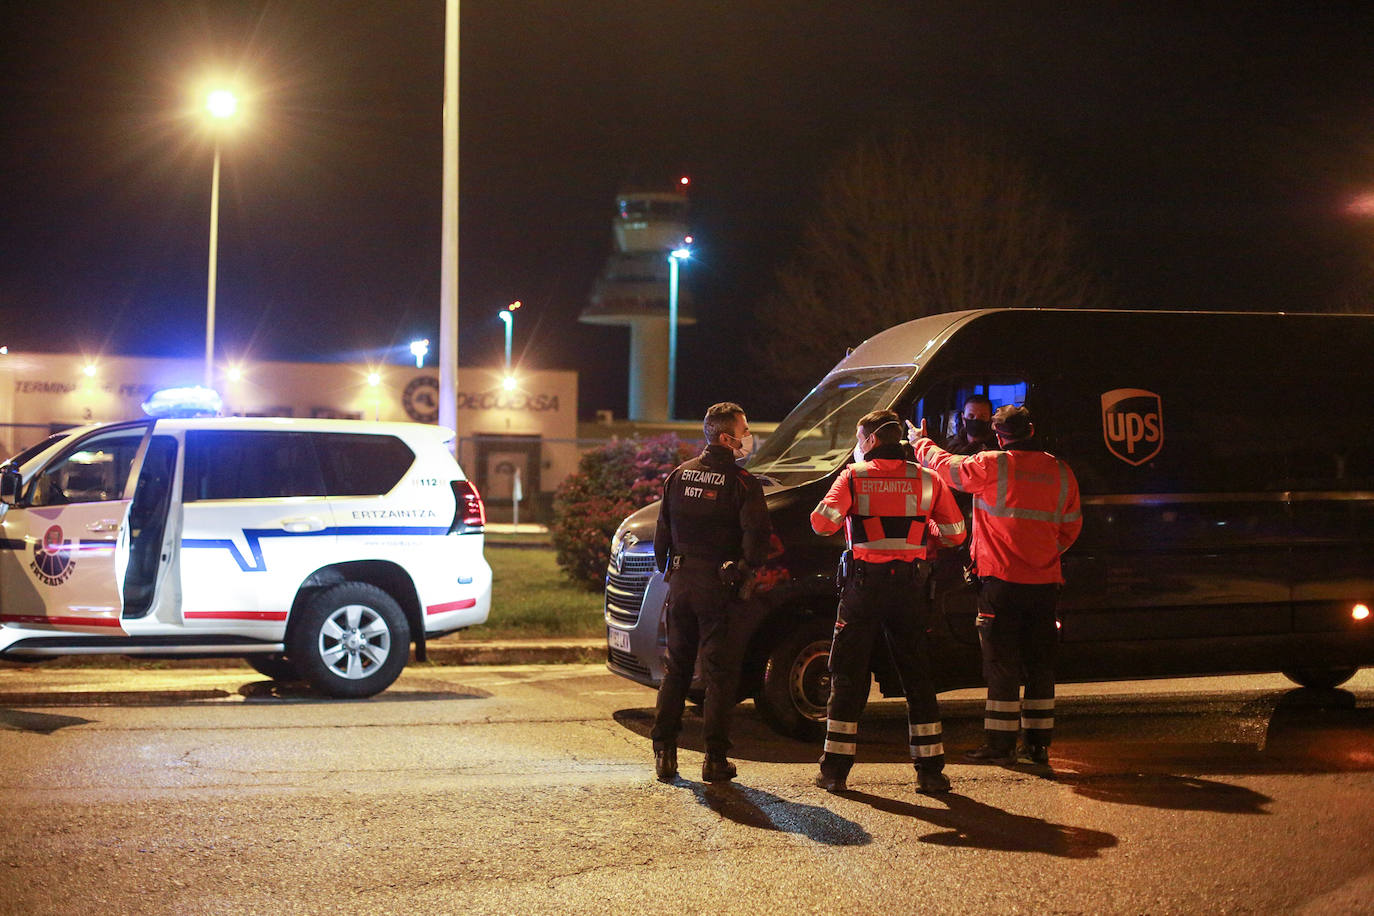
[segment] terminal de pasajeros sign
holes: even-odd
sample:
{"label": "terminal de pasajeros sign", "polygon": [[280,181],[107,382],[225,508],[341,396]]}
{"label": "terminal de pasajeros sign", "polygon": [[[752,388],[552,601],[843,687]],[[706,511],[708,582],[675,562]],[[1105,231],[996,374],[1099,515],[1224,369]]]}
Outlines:
{"label": "terminal de pasajeros sign", "polygon": [[[489,390],[477,392],[459,390],[456,395],[456,406],[458,410],[494,411],[557,412],[561,410],[560,395],[543,392],[515,391],[494,388]],[[436,376],[424,375],[413,378],[402,392],[402,403],[407,415],[417,422],[432,423],[438,420],[439,382]]]}

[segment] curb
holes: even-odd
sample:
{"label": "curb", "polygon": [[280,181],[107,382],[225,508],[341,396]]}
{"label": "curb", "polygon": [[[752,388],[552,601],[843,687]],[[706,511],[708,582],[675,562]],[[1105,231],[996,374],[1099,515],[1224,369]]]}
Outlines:
{"label": "curb", "polygon": [[477,641],[447,645],[433,642],[427,646],[428,663],[441,666],[474,665],[571,664],[605,663],[607,655],[605,639],[586,639],[582,640],[541,640]]}
{"label": "curb", "polygon": [[[607,647],[604,638],[585,639],[473,640],[448,644],[433,641],[427,645],[427,663],[417,663],[412,652],[408,665],[426,664],[434,666],[554,664],[604,664],[607,659]],[[224,668],[247,667],[242,658],[163,658],[157,659],[115,655],[77,655],[38,660],[0,660],[0,669],[39,666],[51,668],[132,669],[143,667],[166,668]]]}

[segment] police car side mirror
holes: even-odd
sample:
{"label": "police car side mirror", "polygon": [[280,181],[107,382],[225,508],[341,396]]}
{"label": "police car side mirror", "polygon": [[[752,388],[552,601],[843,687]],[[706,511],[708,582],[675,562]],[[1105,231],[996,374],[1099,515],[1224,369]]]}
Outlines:
{"label": "police car side mirror", "polygon": [[0,502],[9,505],[17,505],[22,487],[22,477],[18,468],[8,466],[0,469]]}

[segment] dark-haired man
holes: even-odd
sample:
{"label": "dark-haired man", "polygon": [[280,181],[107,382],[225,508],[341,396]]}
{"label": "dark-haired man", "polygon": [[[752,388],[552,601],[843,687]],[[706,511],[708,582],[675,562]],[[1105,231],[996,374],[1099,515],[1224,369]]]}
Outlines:
{"label": "dark-haired man", "polygon": [[[977,626],[988,690],[985,714],[985,744],[965,756],[974,762],[1007,764],[1024,757],[1034,764],[1047,765],[1054,718],[1054,662],[1057,645],[1056,608],[1058,591],[1063,582],[1060,555],[1074,542],[1082,526],[1077,480],[1067,463],[1040,448],[1027,408],[1007,405],[994,412],[991,423],[1002,451],[985,451],[969,456],[952,455],[925,437],[925,425],[910,428],[911,444],[921,465],[935,470],[951,487],[974,495],[972,557],[980,584]],[[1018,731],[1024,732],[1024,745],[1016,749]]]}
{"label": "dark-haired man", "polygon": [[736,767],[727,759],[729,718],[736,699],[738,672],[730,657],[728,612],[740,586],[722,566],[741,563],[745,573],[764,564],[772,529],[759,481],[735,463],[752,452],[752,436],[742,407],[725,401],[708,408],[703,427],[707,445],[701,455],[680,465],[666,478],[654,542],[656,563],[668,582],[667,625],[667,655],[652,732],[656,776],[666,782],[677,777],[677,739],[698,653],[701,657],[704,686],[703,733],[706,752],[701,776],[705,782],[727,781],[736,775]]}
{"label": "dark-haired man", "polygon": [[885,637],[905,692],[908,710],[910,751],[921,792],[947,792],[951,784],[943,774],[944,756],[941,725],[929,661],[926,637],[929,608],[928,581],[936,546],[954,547],[965,539],[965,524],[950,492],[936,474],[906,460],[901,441],[904,430],[896,412],[881,409],[865,415],[856,426],[856,462],[845,468],[811,515],[812,528],[819,534],[831,534],[844,527],[853,569],[842,570],[843,581],[829,662],[831,689],[827,713],[827,733],[816,784],[832,792],[844,792],[857,749],[858,716],[867,697],[872,652],[879,634]]}

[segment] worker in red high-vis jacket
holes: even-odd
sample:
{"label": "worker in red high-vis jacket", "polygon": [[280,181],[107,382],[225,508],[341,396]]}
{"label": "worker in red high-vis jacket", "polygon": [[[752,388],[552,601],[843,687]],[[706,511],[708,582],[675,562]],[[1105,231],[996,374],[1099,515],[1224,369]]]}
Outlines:
{"label": "worker in red high-vis jacket", "polygon": [[[1067,463],[1040,448],[1027,408],[1007,405],[993,413],[992,425],[1001,450],[984,451],[970,456],[956,456],[940,448],[925,435],[924,421],[919,429],[908,425],[911,445],[921,466],[935,470],[948,485],[974,495],[972,557],[980,585],[978,624],[984,674],[988,687],[985,715],[985,744],[967,755],[973,762],[1012,763],[1022,758],[1047,766],[1054,719],[1054,661],[1058,638],[1056,618],[1057,593],[1063,581],[1059,556],[1077,539],[1082,523],[1077,480]],[[1024,732],[1024,743],[1017,749],[1017,731]]]}
{"label": "worker in red high-vis jacket", "polygon": [[841,592],[829,662],[831,679],[826,738],[816,784],[832,792],[843,791],[855,758],[859,715],[868,694],[871,654],[879,634],[884,634],[906,695],[909,725],[909,745],[921,792],[947,792],[951,785],[943,773],[944,753],[938,705],[930,670],[926,635],[930,610],[928,580],[937,546],[955,547],[966,538],[965,523],[951,493],[936,474],[907,460],[901,443],[903,428],[896,412],[881,409],[863,416],[856,429],[855,463],[845,468],[811,515],[812,528],[819,534],[832,534],[844,528],[849,548],[841,565]]}

